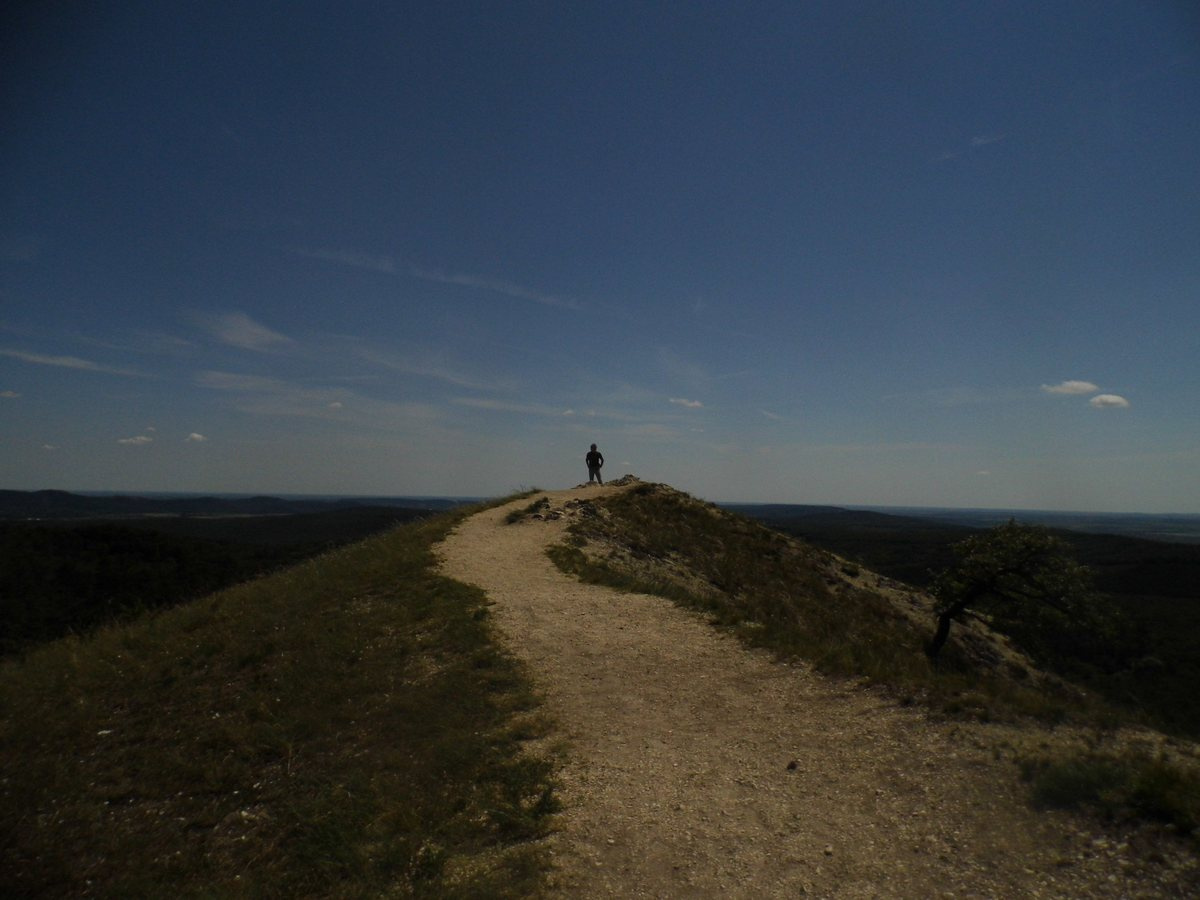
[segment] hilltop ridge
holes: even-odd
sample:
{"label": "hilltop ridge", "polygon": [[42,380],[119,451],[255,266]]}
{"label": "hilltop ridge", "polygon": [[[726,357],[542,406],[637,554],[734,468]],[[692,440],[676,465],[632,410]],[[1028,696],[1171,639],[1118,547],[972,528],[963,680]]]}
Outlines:
{"label": "hilltop ridge", "polygon": [[[1016,764],[1049,734],[1026,723],[1020,703],[1008,708],[1009,724],[980,723],[995,698],[969,690],[980,670],[958,673],[939,714],[926,705],[934,691],[882,689],[884,671],[918,665],[910,612],[925,602],[902,587],[660,484],[626,483],[541,493],[472,517],[439,547],[444,573],[485,589],[506,644],[527,664],[570,748],[563,767],[563,827],[554,841],[558,890],[568,895],[918,896],[949,893],[994,896],[1171,896],[1196,890],[1195,855],[1187,845],[1172,846],[1141,826],[1113,832],[1093,819],[1030,807]],[[980,646],[962,648],[962,667],[982,666],[1011,686],[1044,684],[1057,689],[994,635],[979,635]],[[818,633],[816,645],[776,634],[788,622]],[[1122,739],[1164,747],[1151,733],[1129,734]],[[852,668],[879,662],[874,675]],[[853,605],[869,615],[837,615]]]}
{"label": "hilltop ridge", "polygon": [[[929,599],[918,590],[674,490],[628,477],[606,485],[538,492],[405,525],[210,596],[81,635],[49,642],[0,663],[0,881],[12,895],[513,896],[1057,896],[1181,896],[1200,892],[1195,839],[1185,836],[1198,818],[1195,747],[1151,732],[1090,720],[1089,698],[1043,674],[980,621],[964,628],[944,670],[932,674],[922,652]],[[1074,779],[1104,774],[1108,816],[1034,807],[1030,791],[1062,771]],[[1110,776],[1130,774],[1138,794],[1114,792]]]}

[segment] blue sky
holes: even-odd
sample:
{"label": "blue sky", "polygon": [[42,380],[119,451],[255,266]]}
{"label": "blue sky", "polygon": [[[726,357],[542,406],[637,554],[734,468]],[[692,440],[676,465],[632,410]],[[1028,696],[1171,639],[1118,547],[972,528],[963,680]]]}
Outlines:
{"label": "blue sky", "polygon": [[0,250],[0,488],[300,493],[494,495],[522,486],[564,487],[584,480],[587,445],[599,443],[610,478],[630,471],[714,500],[1200,512],[1200,14],[1192,3],[1083,2],[611,3],[127,3],[24,11],[5,22]]}

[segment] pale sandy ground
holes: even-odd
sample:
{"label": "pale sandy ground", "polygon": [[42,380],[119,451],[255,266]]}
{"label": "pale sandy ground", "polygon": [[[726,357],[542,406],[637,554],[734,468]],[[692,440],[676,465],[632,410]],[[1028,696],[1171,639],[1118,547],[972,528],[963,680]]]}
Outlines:
{"label": "pale sandy ground", "polygon": [[[559,572],[543,553],[546,546],[561,539],[568,520],[503,523],[508,510],[530,504],[528,499],[473,516],[439,547],[445,575],[482,587],[493,602],[494,620],[507,646],[527,664],[570,748],[562,774],[564,810],[554,842],[556,894],[575,897],[1184,897],[1196,870],[1186,851],[1166,845],[1154,861],[1086,819],[1030,809],[1012,763],[996,757],[983,729],[932,722],[919,711],[900,708],[882,694],[821,676],[801,666],[782,665],[709,627],[701,618],[662,599],[581,584]],[[547,493],[556,510],[573,497],[596,497],[621,488],[605,486]]]}

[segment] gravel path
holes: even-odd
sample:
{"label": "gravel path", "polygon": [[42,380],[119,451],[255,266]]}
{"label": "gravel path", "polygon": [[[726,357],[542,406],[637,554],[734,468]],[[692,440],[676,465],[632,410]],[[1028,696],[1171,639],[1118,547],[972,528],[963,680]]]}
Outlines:
{"label": "gravel path", "polygon": [[659,598],[582,584],[556,570],[543,551],[561,538],[569,519],[568,499],[599,497],[622,487],[582,487],[546,494],[562,519],[504,524],[508,511],[530,504],[528,499],[481,513],[464,522],[438,549],[445,575],[482,587],[493,602],[493,617],[505,643],[527,664],[570,748],[562,777],[565,808],[555,842],[555,892],[578,897],[1144,897],[1179,895],[1174,867],[1144,861],[1122,844],[1066,815],[1031,811],[1010,762],[998,761],[979,731],[931,722],[918,711],[901,709],[879,694],[821,676],[804,667],[779,664],[709,627],[701,618]]}

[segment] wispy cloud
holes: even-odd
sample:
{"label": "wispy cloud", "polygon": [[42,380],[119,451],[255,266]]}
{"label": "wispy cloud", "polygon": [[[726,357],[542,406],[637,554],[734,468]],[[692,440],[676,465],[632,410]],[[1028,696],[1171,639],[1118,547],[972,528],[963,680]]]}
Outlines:
{"label": "wispy cloud", "polygon": [[512,282],[466,273],[448,273],[414,266],[410,268],[410,274],[417,278],[432,282],[462,286],[496,293],[515,298],[534,302],[542,305],[577,310],[583,309],[583,305],[576,300],[542,292]]}
{"label": "wispy cloud", "polygon": [[684,357],[672,348],[663,346],[658,348],[656,355],[659,367],[667,376],[683,387],[693,389],[702,388],[711,381],[708,372],[701,366]]}
{"label": "wispy cloud", "polygon": [[211,315],[200,314],[195,317],[198,324],[218,340],[230,346],[257,351],[265,351],[280,348],[294,343],[290,338],[254,320],[244,313],[235,312],[223,314]]}
{"label": "wispy cloud", "polygon": [[951,409],[976,406],[990,406],[1017,402],[1027,399],[1029,393],[1024,389],[992,388],[983,388],[967,385],[960,385],[952,387],[934,388],[909,393],[889,394],[880,395],[882,400],[890,402],[901,402],[925,408],[938,408]]}
{"label": "wispy cloud", "polygon": [[187,438],[184,439],[184,442],[191,443],[195,443],[206,442],[209,438],[199,433],[194,432],[189,434]]}
{"label": "wispy cloud", "polygon": [[453,402],[457,405],[478,409],[515,413],[524,415],[549,416],[559,417],[574,414],[571,410],[564,411],[562,407],[558,407],[540,404],[524,404],[497,400],[486,398],[472,398],[456,398]]}
{"label": "wispy cloud", "polygon": [[200,373],[195,380],[201,386],[221,390],[272,393],[277,393],[293,389],[291,385],[279,379],[268,377],[216,371],[208,371]]}
{"label": "wispy cloud", "polygon": [[419,403],[397,403],[360,396],[342,388],[314,387],[270,377],[218,371],[206,371],[196,375],[195,382],[199,386],[228,393],[234,397],[234,405],[239,411],[253,415],[308,418],[344,422],[350,416],[361,425],[387,430],[405,422],[434,419],[440,414],[436,408]]}
{"label": "wispy cloud", "polygon": [[932,157],[934,162],[948,162],[997,143],[1004,141],[1009,135],[1005,132],[991,132],[972,136],[966,143],[946,150]]}
{"label": "wispy cloud", "polygon": [[624,426],[620,429],[620,433],[628,437],[657,440],[674,440],[680,437],[679,431],[673,427],[658,423],[654,422]]}
{"label": "wispy cloud", "polygon": [[14,399],[18,398],[22,395],[16,391],[8,390],[0,392],[0,398],[9,399]]}
{"label": "wispy cloud", "polygon": [[91,335],[74,333],[65,336],[75,343],[91,347],[124,354],[128,353],[179,356],[193,351],[196,345],[192,342],[172,335],[136,330],[116,340],[101,339]]}
{"label": "wispy cloud", "polygon": [[761,408],[758,411],[765,417],[773,421],[785,421],[785,417]]}
{"label": "wispy cloud", "polygon": [[133,437],[118,439],[116,443],[126,445],[144,445],[153,442],[154,438],[144,434]]}
{"label": "wispy cloud", "polygon": [[323,418],[331,415],[331,404],[349,399],[349,392],[339,389],[313,388],[270,377],[218,371],[207,371],[199,374],[195,380],[199,386],[238,395],[237,408],[244,412],[267,415]]}
{"label": "wispy cloud", "polygon": [[1075,395],[1094,393],[1100,390],[1097,385],[1087,381],[1075,380],[1067,380],[1055,385],[1049,385],[1045,384],[1041,385],[1041,389],[1045,392],[1054,394]]}
{"label": "wispy cloud", "polygon": [[397,274],[398,270],[396,263],[391,257],[375,255],[351,250],[327,249],[307,249],[291,248],[289,252],[314,259],[336,263],[350,267],[392,275]]}
{"label": "wispy cloud", "polygon": [[50,356],[22,351],[5,349],[0,351],[0,356],[3,356],[34,364],[53,366],[83,371],[124,376],[141,377],[142,373],[129,369],[125,369],[98,364],[92,361],[71,356]]}
{"label": "wispy cloud", "polygon": [[669,403],[692,409],[702,408],[703,404],[701,401],[682,398],[669,398]]}
{"label": "wispy cloud", "polygon": [[442,381],[465,389],[493,391],[512,387],[498,379],[490,379],[471,375],[429,359],[415,359],[410,357],[364,348],[356,351],[358,356],[365,361],[389,370]]}
{"label": "wispy cloud", "polygon": [[1116,408],[1126,408],[1130,407],[1129,401],[1121,396],[1113,394],[1100,394],[1090,399],[1089,404],[1095,408],[1105,409]]}
{"label": "wispy cloud", "polygon": [[509,281],[471,273],[450,272],[413,265],[404,266],[392,257],[361,252],[356,250],[323,248],[317,249],[290,248],[290,252],[310,258],[389,275],[397,275],[405,272],[415,278],[437,283],[454,285],[492,292],[515,298],[534,302],[542,305],[577,310],[584,306],[576,300],[534,289]]}

